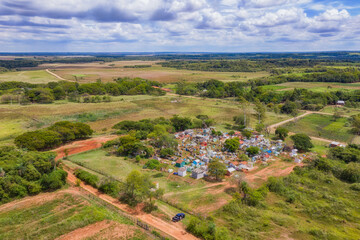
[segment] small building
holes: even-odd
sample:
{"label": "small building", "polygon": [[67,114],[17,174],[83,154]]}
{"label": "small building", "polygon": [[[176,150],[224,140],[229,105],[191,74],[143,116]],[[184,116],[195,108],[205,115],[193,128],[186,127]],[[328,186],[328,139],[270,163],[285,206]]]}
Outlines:
{"label": "small building", "polygon": [[185,166],[185,161],[184,161],[181,159],[180,159],[176,161],[175,167],[179,167],[180,168]]}
{"label": "small building", "polygon": [[236,171],[236,169],[232,167],[229,167],[227,170],[227,171],[226,175],[229,176],[235,171]]}
{"label": "small building", "polygon": [[342,100],[338,100],[336,104],[338,106],[344,106],[345,105],[345,101]]}
{"label": "small building", "polygon": [[343,145],[338,142],[334,142],[336,141],[332,142],[329,144],[329,147],[333,148],[334,147],[345,147]]}
{"label": "small building", "polygon": [[178,176],[185,177],[187,173],[187,171],[185,167],[182,167],[178,169]]}
{"label": "small building", "polygon": [[201,167],[199,168],[195,168],[192,172],[191,177],[195,179],[200,179],[204,177],[206,173],[206,169],[205,167]]}

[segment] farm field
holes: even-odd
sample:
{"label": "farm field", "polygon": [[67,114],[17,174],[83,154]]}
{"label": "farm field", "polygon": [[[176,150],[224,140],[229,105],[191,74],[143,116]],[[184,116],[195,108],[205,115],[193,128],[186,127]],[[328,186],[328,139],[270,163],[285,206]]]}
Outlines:
{"label": "farm field", "polygon": [[58,79],[45,71],[46,70],[30,70],[28,71],[16,71],[0,73],[0,82],[11,81],[15,81],[32,83],[37,84],[47,83],[50,82],[56,81],[60,80]]}
{"label": "farm field", "polygon": [[359,90],[360,88],[360,84],[358,83],[339,83],[317,82],[285,82],[287,83],[282,83],[280,84],[263,86],[262,88],[270,90],[281,91],[287,91],[292,90],[296,88],[303,88],[308,89],[315,92],[326,92],[342,90],[348,91],[355,90]]}
{"label": "farm field", "polygon": [[341,115],[346,116],[350,116],[360,114],[360,109],[356,108],[339,107],[333,106],[326,106],[320,111],[322,112],[329,113],[333,114],[333,113],[337,112]]}
{"label": "farm field", "polygon": [[[168,96],[157,97],[151,96],[142,95],[138,96],[127,96],[115,97],[111,103],[75,103],[64,101],[58,101],[52,104],[35,104],[22,106],[18,105],[0,105],[0,110],[1,116],[0,129],[6,129],[11,126],[11,131],[5,131],[0,134],[0,145],[6,140],[7,143],[23,131],[28,130],[36,129],[48,126],[57,121],[65,120],[74,121],[78,121],[88,123],[96,132],[96,134],[103,134],[112,132],[111,127],[120,121],[125,120],[138,120],[146,118],[153,118],[162,117],[169,118],[175,114],[194,118],[197,114],[205,114],[216,121],[216,127],[220,130],[225,130],[225,123],[233,124],[233,117],[240,114],[240,109],[236,102],[231,102],[224,100],[209,99],[205,102],[203,99],[195,98]],[[288,115],[276,114],[272,112],[268,112],[265,124],[272,124],[290,118]],[[171,102],[172,99],[179,99],[181,102]],[[256,124],[255,118],[252,118],[252,126]]]}
{"label": "farm field", "polygon": [[334,121],[333,116],[329,115],[311,114],[299,119],[296,123],[292,122],[283,125],[291,132],[300,133],[304,133],[310,136],[319,137],[328,139],[336,141],[347,142],[351,142],[355,136],[350,132],[351,128],[347,126],[347,118],[339,118]]}
{"label": "farm field", "polygon": [[0,206],[0,239],[53,239],[57,238],[62,239],[107,239],[111,238],[122,239],[149,239],[149,237],[141,230],[133,225],[131,221],[112,211],[101,205],[96,201],[89,198],[75,189],[70,188],[52,193],[46,193],[38,195],[34,197],[29,197],[9,203]]}
{"label": "farm field", "polygon": [[[246,81],[250,79],[267,76],[270,74],[266,72],[210,72],[202,71],[180,70],[170,68],[166,68],[156,64],[156,61],[118,61],[116,62],[105,63],[63,64],[48,64],[40,65],[39,68],[49,68],[53,72],[66,79],[74,81],[76,80],[80,83],[85,82],[94,82],[98,79],[108,82],[119,77],[129,77],[133,78],[138,77],[146,79],[158,81],[164,83],[169,83],[182,81],[199,82],[211,79],[215,79],[223,81]],[[139,68],[124,68],[124,66],[133,66],[136,65],[151,65],[151,67]]]}

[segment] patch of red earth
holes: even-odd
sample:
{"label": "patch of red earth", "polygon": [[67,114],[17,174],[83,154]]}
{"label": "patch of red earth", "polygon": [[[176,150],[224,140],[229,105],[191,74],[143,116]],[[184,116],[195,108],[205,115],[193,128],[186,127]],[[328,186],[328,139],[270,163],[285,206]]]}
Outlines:
{"label": "patch of red earth", "polygon": [[[107,195],[100,192],[96,189],[89,185],[82,184],[81,182],[80,186],[87,191],[92,194],[112,205],[146,223],[175,238],[175,239],[188,240],[192,240],[199,239],[194,236],[186,232],[183,226],[175,223],[170,223],[163,220],[150,214],[145,213],[137,209],[132,209],[127,205],[119,202],[119,200]],[[68,181],[73,184],[76,184],[76,178],[71,171],[67,170],[68,174]]]}
{"label": "patch of red earth", "polygon": [[85,140],[77,141],[73,142],[69,144],[65,145],[53,150],[53,151],[57,153],[57,155],[56,160],[60,159],[64,157],[65,157],[65,151],[68,151],[68,156],[95,149],[99,148],[103,145],[102,144],[106,142],[114,139],[118,137],[119,136],[113,135],[109,135],[111,136],[105,136],[97,137]]}
{"label": "patch of red earth", "polygon": [[271,176],[278,177],[282,176],[286,176],[290,174],[296,166],[303,166],[303,163],[295,164],[293,164],[287,167],[283,168],[284,167],[283,163],[277,161],[270,166],[265,168],[258,171],[255,171],[247,172],[245,178],[250,184],[255,184],[260,181],[265,181]]}
{"label": "patch of red earth", "polygon": [[[102,239],[109,239],[109,233],[114,240],[114,238],[119,239],[128,239],[134,236],[135,230],[133,226],[122,224],[107,220],[103,220],[103,221],[92,224],[82,228],[77,229],[71,232],[61,236],[55,240],[79,240],[88,238],[93,237],[98,237]],[[103,236],[107,234],[107,237]]]}
{"label": "patch of red earth", "polygon": [[4,204],[0,206],[0,212],[5,211],[9,211],[15,209],[20,209],[29,207],[34,205],[35,204],[39,204],[53,200],[62,197],[64,194],[81,195],[81,194],[77,189],[73,188],[69,188],[69,189],[48,193],[42,193],[38,195],[34,196],[29,196],[22,199],[17,200]]}

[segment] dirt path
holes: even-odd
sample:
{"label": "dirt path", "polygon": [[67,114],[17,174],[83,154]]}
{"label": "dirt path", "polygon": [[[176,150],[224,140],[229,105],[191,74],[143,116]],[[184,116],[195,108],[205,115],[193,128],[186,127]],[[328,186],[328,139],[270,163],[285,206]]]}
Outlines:
{"label": "dirt path", "polygon": [[[277,127],[278,127],[287,123],[296,120],[294,119],[299,119],[311,114],[315,114],[326,115],[334,116],[333,115],[332,113],[319,112],[315,111],[306,111],[306,112],[296,117],[285,120],[275,124],[269,126],[269,128],[270,132],[274,133]],[[334,140],[323,138],[311,136],[309,136],[311,139],[325,142],[330,143],[334,142]],[[338,142],[344,145],[347,145],[347,143],[343,142]],[[289,131],[289,135],[293,135],[296,133],[290,132]],[[350,116],[342,115],[345,117],[349,117]]]}
{"label": "dirt path", "polygon": [[70,80],[65,79],[58,75],[52,72],[48,69],[44,70],[48,73],[61,80],[68,81]]}
{"label": "dirt path", "polygon": [[69,144],[65,145],[53,150],[55,152],[58,154],[56,158],[56,160],[61,158],[65,156],[65,152],[67,149],[68,153],[68,156],[91,150],[101,148],[102,144],[106,142],[114,139],[118,137],[119,136],[113,135],[109,135],[107,136],[101,136],[79,141],[75,141]]}
{"label": "dirt path", "polygon": [[[120,202],[116,199],[110,196],[103,194],[96,189],[88,185],[81,183],[80,187],[92,194],[96,196],[106,202],[131,215],[148,224],[177,239],[186,240],[192,240],[199,239],[194,236],[186,232],[186,231],[181,224],[167,222],[159,218],[147,213],[141,212],[137,212],[133,209],[132,209],[127,205]],[[76,184],[76,178],[71,171],[67,170],[68,174],[68,181],[73,184]]]}
{"label": "dirt path", "polygon": [[[103,194],[96,189],[91,186],[81,183],[80,186],[89,193],[94,195],[106,202],[150,225],[175,238],[175,239],[190,240],[199,239],[192,235],[186,232],[186,231],[182,225],[177,223],[167,222],[150,214],[145,214],[147,213],[137,211],[131,208],[127,205],[120,202],[116,199],[110,196]],[[60,147],[60,148],[53,150],[58,153],[57,159],[61,159],[64,155],[64,150],[68,148],[68,155],[76,154],[82,152],[87,151],[101,147],[101,143],[111,140],[118,136],[104,136],[81,141],[76,141],[67,145]],[[68,177],[67,179],[70,183],[75,184],[77,179],[73,174],[71,170],[66,170],[68,173]]]}

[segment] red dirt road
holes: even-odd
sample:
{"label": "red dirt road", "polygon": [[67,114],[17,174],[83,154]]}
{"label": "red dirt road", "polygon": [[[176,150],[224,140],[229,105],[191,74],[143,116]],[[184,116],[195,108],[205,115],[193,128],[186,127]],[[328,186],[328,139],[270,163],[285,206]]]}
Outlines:
{"label": "red dirt road", "polygon": [[[186,232],[182,225],[179,223],[173,223],[167,222],[150,214],[147,214],[143,212],[137,212],[133,209],[132,209],[127,205],[120,202],[116,199],[108,195],[103,194],[96,189],[89,185],[84,185],[86,184],[81,183],[81,187],[85,190],[101,199],[106,202],[133,216],[146,223],[177,239],[186,240],[192,240],[199,239],[194,236]],[[73,184],[75,184],[77,179],[72,173],[72,172],[67,170],[68,174],[68,181]]]}
{"label": "red dirt road", "polygon": [[56,160],[64,157],[65,156],[65,152],[63,151],[67,150],[68,152],[68,156],[95,149],[99,148],[103,145],[102,144],[106,142],[114,139],[118,137],[119,136],[114,135],[111,135],[107,136],[102,136],[89,139],[86,140],[76,141],[53,150],[55,152],[58,154],[56,158]]}
{"label": "red dirt road", "polygon": [[[194,236],[186,232],[186,231],[181,223],[177,223],[167,222],[150,214],[147,214],[141,211],[137,211],[131,208],[127,205],[120,202],[116,199],[108,195],[103,194],[96,189],[88,185],[81,183],[81,187],[88,192],[94,195],[110,204],[148,224],[158,229],[172,237],[176,239],[187,240],[192,240],[199,239]],[[64,150],[68,148],[68,156],[79,153],[99,148],[103,145],[101,144],[111,140],[113,140],[119,136],[103,136],[81,141],[76,141],[53,150],[58,153],[56,159],[59,159],[65,156]],[[70,170],[66,170],[68,173],[67,181],[75,185],[77,179]]]}

